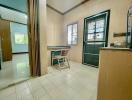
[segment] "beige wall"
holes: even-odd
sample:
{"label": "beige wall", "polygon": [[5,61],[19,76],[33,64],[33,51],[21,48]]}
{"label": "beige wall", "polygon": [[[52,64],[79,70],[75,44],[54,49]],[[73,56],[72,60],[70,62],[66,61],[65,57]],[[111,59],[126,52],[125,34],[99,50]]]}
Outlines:
{"label": "beige wall", "polygon": [[64,29],[63,30],[64,22],[64,16],[47,7],[46,6],[46,0],[39,0],[40,17],[40,45],[41,61],[41,71],[42,75],[48,73],[48,69],[47,67],[49,62],[50,65],[50,51],[47,50],[47,46],[51,46],[64,45],[64,31],[63,33]]}
{"label": "beige wall", "polygon": [[[116,33],[121,32],[126,32],[126,17],[128,8],[132,3],[132,1],[130,0],[90,0],[90,1],[75,9],[68,13],[64,16],[64,23],[65,37],[67,37],[66,25],[74,22],[78,21],[79,27],[79,31],[78,36],[79,34],[78,41],[78,45],[71,48],[70,56],[71,60],[79,62],[82,62],[82,50],[83,34],[83,30],[84,22],[83,24],[84,18],[85,18],[89,16],[93,15],[106,10],[111,9],[110,23],[109,32],[109,43],[116,41],[124,41],[124,38],[113,38],[113,33],[116,32]],[[67,40],[67,39],[68,38],[64,39]],[[64,42],[67,43],[67,41]]]}
{"label": "beige wall", "polygon": [[46,0],[39,0],[39,10],[40,16],[39,14],[40,24],[40,52],[41,56],[40,54],[41,58],[40,56],[41,62],[41,74],[43,75],[48,73],[48,68],[47,70],[48,62],[47,64],[48,60],[47,62],[48,58],[47,60],[47,53],[46,55],[47,51],[47,37],[46,39],[47,35],[46,37],[47,33],[47,24],[46,20],[47,22],[46,16],[47,18],[46,13]]}
{"label": "beige wall", "polygon": [[[47,8],[47,46],[61,46],[65,45],[64,42],[64,26],[63,28],[64,24],[64,16],[60,14],[48,7]],[[48,60],[48,66],[50,66],[51,62],[51,52],[49,49],[47,53],[48,57],[47,56]]]}
{"label": "beige wall", "polygon": [[58,13],[51,9],[52,8],[47,7],[47,45],[49,46],[53,46],[64,45],[64,41],[63,43],[64,39],[64,34],[63,30],[64,26],[63,28],[64,22],[64,16]]}

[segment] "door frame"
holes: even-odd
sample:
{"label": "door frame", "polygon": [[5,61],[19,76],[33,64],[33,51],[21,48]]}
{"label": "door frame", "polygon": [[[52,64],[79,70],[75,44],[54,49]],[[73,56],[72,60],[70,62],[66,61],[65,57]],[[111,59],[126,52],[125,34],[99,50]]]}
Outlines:
{"label": "door frame", "polygon": [[86,31],[87,28],[85,28],[87,19],[93,18],[104,14],[107,14],[106,18],[107,22],[105,23],[107,23],[106,30],[106,34],[107,32],[106,37],[106,42],[105,47],[109,46],[108,45],[108,40],[109,30],[110,18],[110,14],[111,10],[108,10],[101,12],[97,14],[95,14],[91,16],[84,18],[84,23],[83,36],[83,42],[82,55],[82,64],[87,65],[93,66],[94,67],[98,67],[96,66],[84,63],[84,48],[85,42],[84,44],[85,36],[86,35],[84,35]]}

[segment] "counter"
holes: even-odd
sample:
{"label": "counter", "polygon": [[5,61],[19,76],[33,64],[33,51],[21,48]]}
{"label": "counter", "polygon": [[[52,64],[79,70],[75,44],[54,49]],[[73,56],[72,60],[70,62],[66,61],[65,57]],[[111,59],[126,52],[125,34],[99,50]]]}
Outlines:
{"label": "counter", "polygon": [[119,51],[132,51],[132,49],[126,48],[116,48],[112,47],[114,48],[110,47],[104,47],[106,48],[101,48],[101,50],[106,50]]}
{"label": "counter", "polygon": [[132,50],[127,48],[101,48],[100,53],[100,59],[99,70],[98,93],[97,100],[132,100]]}

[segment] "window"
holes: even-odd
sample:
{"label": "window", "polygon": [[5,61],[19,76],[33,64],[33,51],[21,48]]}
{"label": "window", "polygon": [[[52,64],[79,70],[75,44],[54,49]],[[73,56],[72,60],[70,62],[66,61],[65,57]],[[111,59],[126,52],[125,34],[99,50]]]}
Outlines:
{"label": "window", "polygon": [[67,29],[68,27],[68,45],[76,45],[77,43],[77,38],[78,28],[78,24],[76,23],[74,24],[72,24],[68,25]]}
{"label": "window", "polygon": [[15,36],[15,44],[28,44],[28,35],[24,34],[20,34],[16,33]]}
{"label": "window", "polygon": [[103,41],[104,39],[105,23],[105,19],[101,19],[103,18],[97,20],[93,20],[93,21],[87,23],[88,25],[86,26],[88,27],[87,30],[88,28],[87,32],[88,30],[87,41]]}

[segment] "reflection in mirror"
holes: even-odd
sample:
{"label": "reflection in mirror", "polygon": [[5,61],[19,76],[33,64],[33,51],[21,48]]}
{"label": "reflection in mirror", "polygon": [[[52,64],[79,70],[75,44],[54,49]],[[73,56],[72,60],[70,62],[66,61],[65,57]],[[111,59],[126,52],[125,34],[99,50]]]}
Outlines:
{"label": "reflection in mirror", "polygon": [[[28,17],[26,13],[28,12],[26,10],[24,14],[24,12],[19,10],[15,8],[7,7],[8,6],[3,4],[5,6],[0,6],[0,16],[1,14],[0,23],[0,40],[1,38],[0,45],[0,83],[0,89],[6,88],[7,87],[13,84],[21,82],[26,80],[30,78],[30,72],[29,61],[28,44],[28,34],[27,21]],[[14,0],[11,0],[12,4],[18,4],[18,6],[21,6],[20,0],[17,0],[17,2],[14,2]],[[23,0],[23,8],[27,6],[27,4],[26,0]],[[9,7],[10,5],[10,4],[8,5]],[[25,9],[27,9],[26,7]]]}

